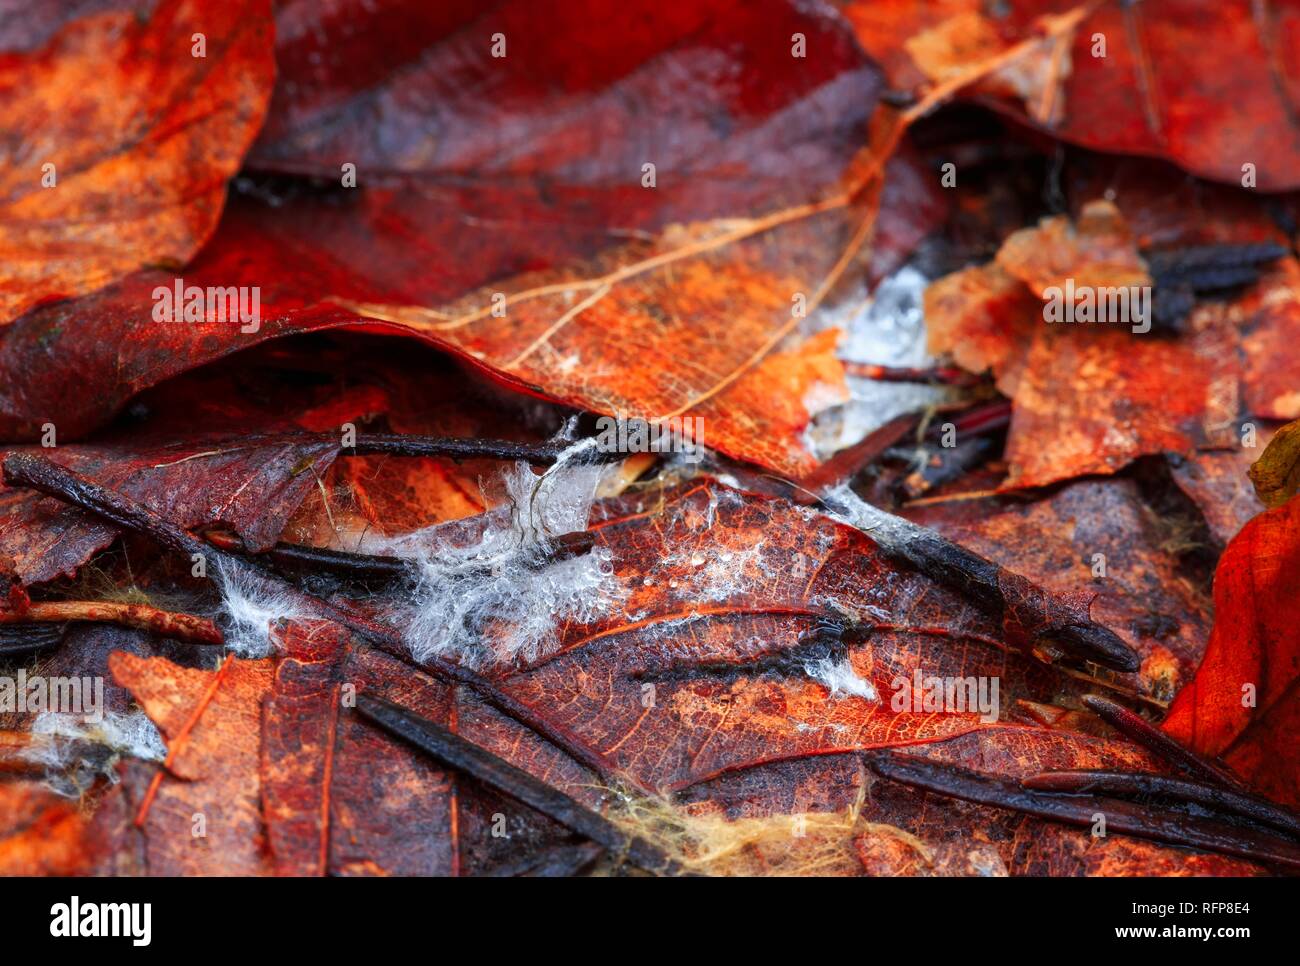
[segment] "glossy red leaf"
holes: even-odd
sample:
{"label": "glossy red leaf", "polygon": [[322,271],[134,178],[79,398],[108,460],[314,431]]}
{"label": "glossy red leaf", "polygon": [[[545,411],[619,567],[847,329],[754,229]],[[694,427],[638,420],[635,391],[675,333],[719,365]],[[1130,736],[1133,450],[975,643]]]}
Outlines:
{"label": "glossy red leaf", "polygon": [[1060,138],[1097,150],[1165,158],[1202,177],[1243,185],[1243,165],[1253,165],[1258,186],[1268,191],[1300,187],[1300,127],[1296,107],[1300,100],[1300,11],[1292,4],[1166,0],[1137,4],[1109,0],[1098,4],[1075,4],[1065,0],[1012,0],[993,11],[977,0],[945,0],[941,3],[881,3],[857,0],[845,8],[867,50],[881,59],[895,85],[908,88],[939,81],[974,64],[997,57],[1013,43],[1036,35],[1044,19],[1077,11],[1085,14],[1063,42],[1043,40],[1031,53],[968,92]]}
{"label": "glossy red leaf", "polygon": [[1300,723],[1296,693],[1300,675],[1300,624],[1296,619],[1300,590],[1300,498],[1295,498],[1254,518],[1231,542],[1220,559],[1215,578],[1214,594],[1216,619],[1205,658],[1193,681],[1179,694],[1164,724],[1165,730],[1207,756],[1219,756],[1260,792],[1294,806],[1300,803],[1300,765],[1296,758],[1295,732]]}
{"label": "glossy red leaf", "polygon": [[[189,259],[215,227],[224,200],[226,180],[236,171],[265,114],[273,78],[272,33],[267,0],[246,0],[215,5],[186,0],[165,0],[146,22],[125,11],[96,14],[68,23],[41,50],[0,56],[0,125],[7,153],[0,187],[0,326],[47,298],[88,293],[146,264],[181,263]],[[196,35],[203,36],[204,56],[193,56]]]}

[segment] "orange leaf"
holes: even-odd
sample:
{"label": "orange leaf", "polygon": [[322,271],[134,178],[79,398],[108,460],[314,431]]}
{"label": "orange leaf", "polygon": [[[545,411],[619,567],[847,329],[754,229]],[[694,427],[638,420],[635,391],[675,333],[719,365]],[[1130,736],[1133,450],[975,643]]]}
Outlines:
{"label": "orange leaf", "polygon": [[[273,76],[272,28],[267,0],[240,0],[215,4],[189,0],[168,0],[143,24],[130,12],[107,13],[72,22],[37,53],[0,56],[0,124],[6,146],[5,163],[0,168],[0,326],[46,298],[88,293],[148,263],[184,263],[213,230],[225,199],[225,181],[235,173],[265,114]],[[192,54],[201,35],[205,56]]]}

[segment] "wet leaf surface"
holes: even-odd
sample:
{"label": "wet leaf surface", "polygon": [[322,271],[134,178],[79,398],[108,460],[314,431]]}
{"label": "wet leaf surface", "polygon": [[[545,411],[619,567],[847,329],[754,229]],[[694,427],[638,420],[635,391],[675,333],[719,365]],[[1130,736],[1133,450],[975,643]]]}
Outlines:
{"label": "wet leaf surface", "polygon": [[[225,198],[225,181],[235,173],[265,114],[273,77],[272,35],[265,1],[252,0],[213,7],[183,0],[168,0],[142,23],[129,12],[108,12],[71,21],[39,50],[0,57],[1,129],[7,148],[0,194],[0,326],[45,299],[86,294],[144,265],[188,261],[214,228]],[[204,57],[190,56],[195,33],[211,36],[211,48]]]}
{"label": "wet leaf surface", "polygon": [[[1300,20],[1290,4],[1219,4],[1209,7],[1194,0],[1167,0],[1140,6],[1111,1],[1091,6],[1063,42],[1041,40],[1032,58],[1009,66],[970,91],[1060,138],[1097,150],[1170,159],[1198,176],[1242,185],[1243,164],[1255,165],[1258,186],[1272,191],[1300,187],[1300,127],[1295,106],[1300,98],[1300,65],[1295,56]],[[943,80],[950,74],[998,56],[1017,40],[1034,37],[1041,22],[1086,7],[1058,0],[1014,0],[991,14],[976,0],[920,4],[863,2],[849,2],[845,9],[867,51],[881,58],[892,83],[906,89]],[[1215,37],[1211,50],[1204,45],[1205,36]]]}
{"label": "wet leaf surface", "polygon": [[[42,5],[0,3],[0,255],[0,621],[0,873],[94,875],[712,875],[1105,876],[1271,875],[1300,865],[1290,822],[1249,795],[1296,807],[1297,523],[1291,425],[1300,412],[1296,363],[1300,141],[1292,51],[1300,24],[1289,4],[887,2],[527,2],[78,0]],[[105,680],[103,718],[7,702],[18,674]],[[604,416],[700,420],[705,453],[653,452],[598,436]],[[1066,291],[1150,293],[1149,316],[1107,325],[1050,321]],[[1187,778],[1243,787],[1211,794]]]}
{"label": "wet leaf surface", "polygon": [[1257,516],[1234,538],[1222,556],[1215,578],[1216,623],[1204,660],[1194,679],[1179,694],[1164,725],[1166,731],[1207,755],[1222,757],[1235,771],[1268,796],[1294,806],[1300,799],[1294,756],[1295,692],[1300,662],[1300,640],[1294,618],[1300,578],[1300,502],[1294,498]]}

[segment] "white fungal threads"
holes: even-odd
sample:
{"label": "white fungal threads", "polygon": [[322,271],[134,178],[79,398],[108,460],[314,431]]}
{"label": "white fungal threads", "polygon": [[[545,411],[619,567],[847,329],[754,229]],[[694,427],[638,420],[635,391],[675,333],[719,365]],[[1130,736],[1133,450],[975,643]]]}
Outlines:
{"label": "white fungal threads", "polygon": [[836,662],[827,657],[805,665],[804,671],[810,678],[826,686],[830,690],[832,698],[846,695],[859,697],[874,702],[879,702],[879,695],[872,684],[858,675],[847,658]]}
{"label": "white fungal threads", "polygon": [[47,783],[52,790],[63,795],[79,797],[100,774],[117,782],[116,765],[121,758],[128,757],[151,761],[163,761],[168,750],[156,726],[141,710],[126,713],[107,711],[96,721],[62,713],[43,712],[32,724],[33,744],[22,753],[24,757],[45,767],[47,771]]}
{"label": "white fungal threads", "polygon": [[584,529],[603,469],[589,464],[570,465],[573,459],[593,445],[588,439],[568,448],[541,478],[522,462],[503,476],[507,504],[474,521],[482,530],[468,540],[464,523],[432,527],[389,542],[384,552],[410,558],[409,604],[396,615],[407,644],[417,661],[447,655],[471,666],[512,662],[526,664],[544,657],[555,648],[558,627],[566,621],[589,622],[607,613],[627,595],[612,571],[610,552],[602,547],[567,559],[549,561],[552,538]]}
{"label": "white fungal threads", "polygon": [[314,616],[302,608],[298,598],[261,579],[257,574],[237,566],[224,566],[219,560],[218,564],[222,597],[221,604],[226,648],[241,658],[261,658],[272,654],[275,648],[270,639],[270,622],[281,619],[296,619]]}

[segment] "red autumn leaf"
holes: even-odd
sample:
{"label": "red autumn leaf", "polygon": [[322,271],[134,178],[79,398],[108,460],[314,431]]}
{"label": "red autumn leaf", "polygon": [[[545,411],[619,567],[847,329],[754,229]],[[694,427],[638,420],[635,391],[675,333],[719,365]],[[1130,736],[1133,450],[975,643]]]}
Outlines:
{"label": "red autumn leaf", "polygon": [[1221,757],[1256,790],[1293,806],[1300,803],[1300,764],[1296,762],[1294,734],[1298,726],[1296,690],[1300,675],[1300,628],[1296,620],[1296,603],[1300,598],[1300,499],[1294,498],[1255,517],[1229,544],[1219,562],[1214,585],[1215,623],[1205,657],[1194,679],[1179,693],[1163,729],[1205,755]]}
{"label": "red autumn leaf", "polygon": [[[527,621],[489,621],[472,645],[455,638],[414,641],[416,656],[440,653],[479,665],[498,686],[618,774],[644,788],[677,789],[717,774],[777,759],[931,741],[989,725],[977,711],[936,715],[911,706],[911,681],[919,669],[927,676],[1000,676],[1000,707],[1009,708],[1019,696],[1038,700],[1073,686],[1041,663],[1011,651],[997,622],[923,576],[900,570],[860,531],[778,501],[767,501],[710,483],[653,502],[631,500],[611,508],[595,522],[595,554],[609,554],[610,576],[585,595],[610,595],[608,613],[597,617],[567,616],[560,620],[553,639],[532,640]],[[895,704],[899,677],[908,681],[906,704]],[[417,620],[400,609],[401,620]]]}
{"label": "red autumn leaf", "polygon": [[1209,302],[1198,307],[1185,335],[1137,330],[1138,324],[1076,324],[1048,319],[1047,293],[1053,286],[1068,296],[1070,279],[1093,290],[1142,286],[1146,273],[1130,235],[1114,207],[1100,201],[1087,207],[1074,229],[1062,215],[1011,235],[992,264],[963,270],[934,282],[926,292],[930,347],[935,352],[951,352],[958,363],[973,371],[992,370],[1002,391],[1013,398],[1014,408],[1007,449],[1010,472],[1004,488],[1040,486],[1088,473],[1114,473],[1138,456],[1162,452],[1189,453],[1198,445],[1236,446],[1234,427],[1243,394],[1257,416],[1271,416],[1285,397],[1270,387],[1286,380],[1286,357],[1261,348],[1295,336],[1300,316],[1285,310],[1294,263],[1287,258],[1229,306]]}
{"label": "red autumn leaf", "polygon": [[[605,413],[704,415],[716,427],[710,446],[784,470],[807,470],[811,460],[797,438],[809,418],[802,401],[810,390],[830,401],[843,377],[827,367],[828,393],[812,382],[789,386],[764,378],[762,366],[834,281],[873,205],[850,207],[843,191],[872,106],[875,77],[838,20],[771,1],[761,13],[738,3],[706,31],[693,31],[694,14],[664,21],[635,48],[603,48],[560,93],[538,70],[566,48],[557,36],[543,49],[501,63],[521,107],[616,114],[672,59],[740,57],[736,93],[700,83],[699,96],[671,99],[688,116],[659,115],[637,150],[658,157],[656,188],[641,187],[639,166],[611,181],[625,166],[623,141],[603,141],[575,161],[547,147],[558,134],[543,126],[526,128],[511,167],[500,170],[473,148],[438,139],[444,155],[390,139],[361,105],[400,97],[394,84],[431,84],[446,59],[460,57],[461,34],[448,33],[450,12],[423,15],[404,69],[367,85],[370,67],[353,74],[362,91],[316,90],[295,30],[285,32],[287,71],[307,71],[295,88],[306,106],[280,104],[253,163],[333,173],[342,154],[361,159],[359,188],[286,198],[271,209],[250,201],[235,204],[213,242],[184,274],[187,286],[259,286],[264,318],[255,332],[210,320],[160,328],[143,317],[157,287],[171,288],[175,277],[145,272],[78,304],[34,313],[0,346],[0,369],[42,359],[48,378],[3,406],[11,432],[29,434],[50,418],[74,436],[104,417],[59,390],[73,371],[98,383],[113,404],[162,378],[276,335],[356,323],[384,332],[408,332],[464,356],[511,387]],[[915,241],[939,211],[904,157],[892,164],[879,227],[879,267]],[[790,19],[822,52],[815,67],[789,56],[786,40],[770,51],[772,17]],[[636,374],[643,358],[669,354],[694,358],[690,377],[648,381]],[[465,294],[493,277],[550,267],[544,278],[573,288],[573,297],[534,291],[535,274]],[[404,327],[377,325],[329,305],[333,297],[368,313],[400,316]],[[393,222],[407,217],[440,226],[425,248]],[[363,65],[391,55],[363,31],[342,45],[358,44]],[[793,399],[789,415],[778,421],[767,400],[778,391]],[[688,216],[694,223],[645,241],[645,231]],[[795,189],[775,190],[753,175],[770,168]],[[736,47],[714,32],[755,34],[755,43]],[[505,319],[490,311],[497,293],[514,302]],[[545,211],[529,198],[538,182],[547,184]],[[710,130],[722,115],[730,118],[725,142]],[[110,387],[104,347],[129,346],[113,356]],[[792,129],[773,119],[791,113],[806,120]],[[312,12],[290,7],[280,15],[292,23]],[[486,100],[464,107],[475,114],[502,105]],[[317,146],[309,132],[328,127],[329,143]],[[490,16],[529,16],[507,4]],[[790,179],[791,143],[803,174]],[[78,334],[92,319],[98,328],[93,341]],[[307,144],[322,152],[295,162]],[[420,106],[385,113],[400,120]],[[614,271],[609,285],[591,279]],[[608,4],[621,18],[628,5]],[[464,321],[435,321],[452,312]],[[454,186],[468,177],[473,192]],[[599,231],[580,227],[594,217]]]}
{"label": "red autumn leaf", "polygon": [[1295,107],[1300,101],[1300,13],[1290,4],[1203,3],[1198,0],[1166,0],[1136,5],[1115,0],[1090,5],[1058,0],[1013,0],[992,13],[978,0],[946,0],[942,3],[889,3],[855,0],[845,7],[865,48],[882,61],[893,84],[906,88],[941,82],[980,62],[995,59],[1013,43],[1036,36],[1043,21],[1072,12],[1084,14],[1062,40],[1042,39],[1030,60],[1017,61],[971,90],[970,94],[1068,141],[1098,150],[1166,158],[1201,176],[1242,185],[1248,163],[1259,187],[1271,191],[1300,187],[1300,128]]}
{"label": "red autumn leaf", "polygon": [[[216,4],[168,0],[144,23],[128,12],[108,12],[70,22],[39,51],[0,56],[0,127],[7,142],[21,146],[21,154],[6,158],[0,189],[0,326],[46,298],[90,292],[146,264],[186,262],[212,231],[221,211],[227,179],[234,174],[263,118],[274,72],[266,0]],[[196,35],[204,37],[204,56],[192,55]]]}

